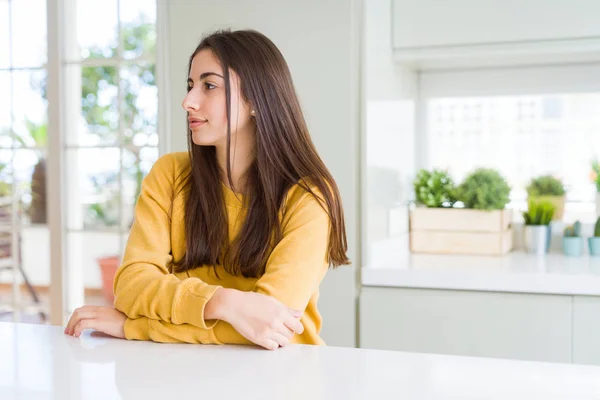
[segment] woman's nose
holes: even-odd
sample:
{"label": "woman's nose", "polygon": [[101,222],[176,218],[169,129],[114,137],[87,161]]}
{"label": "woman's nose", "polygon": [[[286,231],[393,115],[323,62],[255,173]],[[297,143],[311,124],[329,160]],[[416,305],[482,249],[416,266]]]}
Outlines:
{"label": "woman's nose", "polygon": [[197,111],[199,108],[199,102],[200,104],[197,94],[196,96],[193,90],[191,90],[184,98],[183,102],[182,103],[182,107],[187,111]]}

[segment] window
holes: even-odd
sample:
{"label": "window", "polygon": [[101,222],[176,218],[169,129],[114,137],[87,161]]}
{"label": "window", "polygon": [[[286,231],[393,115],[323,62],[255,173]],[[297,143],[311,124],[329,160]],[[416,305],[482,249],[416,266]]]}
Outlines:
{"label": "window", "polygon": [[[141,181],[158,157],[158,96],[156,69],[156,0],[0,0],[0,178],[0,221],[9,221],[10,231],[21,238],[22,265],[34,285],[50,286],[50,229],[59,230],[65,244],[65,293],[67,312],[84,303],[84,289],[93,289],[94,300],[86,299],[86,303],[97,301],[100,290],[111,283],[103,282],[99,258],[106,257],[118,263],[126,242]],[[60,115],[51,114],[54,120],[60,119],[62,142],[59,147],[63,162],[62,181],[64,225],[47,227],[47,174],[58,175],[46,170],[48,144],[53,142],[52,132],[48,130],[48,104],[58,104],[57,93],[48,94],[46,88],[55,67],[47,68],[49,41],[48,32],[56,32],[59,25],[64,29],[61,46],[64,50],[64,59],[60,60],[62,102]],[[46,3],[49,11],[60,4],[61,17],[47,21]],[[12,276],[0,272],[0,281],[13,281]],[[0,258],[7,247],[0,236]],[[11,303],[11,299],[1,296],[0,303]],[[11,206],[6,219],[6,198]]]}
{"label": "window", "polygon": [[431,167],[448,168],[457,180],[462,180],[473,168],[481,166],[497,168],[508,180],[513,189],[511,194],[512,206],[524,210],[527,195],[525,188],[532,177],[544,174],[549,174],[562,178],[567,190],[568,211],[586,219],[594,217],[595,186],[590,178],[591,161],[600,151],[600,93],[557,94],[506,96],[437,98],[428,100],[428,159]]}
{"label": "window", "polygon": [[[46,0],[24,0],[16,1],[0,0],[0,283],[13,283],[13,295],[16,299],[17,311],[9,306],[7,310],[19,317],[22,306],[18,286],[25,276],[34,284],[40,284],[37,278],[49,275],[49,244],[46,225],[47,219],[45,189],[46,185],[47,125],[47,108],[46,83],[47,77]],[[5,292],[0,292],[1,306],[12,302]],[[30,310],[47,311],[47,307],[39,305]],[[33,300],[29,295],[24,300],[32,306]],[[39,258],[35,260],[28,256],[32,251]]]}
{"label": "window", "polygon": [[[593,158],[600,155],[600,82],[600,63],[473,69],[422,72],[419,77],[419,128],[421,134],[417,135],[418,165],[424,168],[448,168],[456,180],[461,180],[476,167],[496,167],[507,179],[512,187],[510,207],[523,211],[526,207],[526,186],[532,177],[543,174],[551,174],[562,178],[567,190],[567,200],[564,219],[568,223],[578,219],[587,222],[595,221],[595,187],[591,178],[591,163]],[[515,218],[520,221],[521,215],[517,211]]]}
{"label": "window", "polygon": [[[76,0],[66,8],[67,17],[76,31],[74,35],[67,35],[65,62],[66,90],[65,120],[66,126],[64,149],[67,212],[66,225],[67,268],[74,297],[69,303],[82,303],[76,296],[83,296],[83,288],[103,288],[101,277],[108,272],[109,277],[115,271],[103,271],[112,268],[118,263],[126,242],[133,215],[134,204],[140,190],[142,180],[158,157],[158,139],[157,122],[158,92],[156,84],[156,0],[114,0],[108,1]],[[107,290],[110,282],[104,282]],[[106,258],[101,264],[99,258]]]}

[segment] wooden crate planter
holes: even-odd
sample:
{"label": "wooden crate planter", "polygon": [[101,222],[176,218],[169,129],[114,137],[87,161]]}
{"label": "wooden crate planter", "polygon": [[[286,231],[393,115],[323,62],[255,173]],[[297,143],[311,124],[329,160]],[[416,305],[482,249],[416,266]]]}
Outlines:
{"label": "wooden crate planter", "polygon": [[417,207],[411,210],[410,221],[410,239],[411,251],[415,253],[450,254],[501,255],[508,253],[513,248],[513,234],[511,226],[512,216],[512,211],[507,209],[501,210],[486,211],[467,209],[453,209]]}

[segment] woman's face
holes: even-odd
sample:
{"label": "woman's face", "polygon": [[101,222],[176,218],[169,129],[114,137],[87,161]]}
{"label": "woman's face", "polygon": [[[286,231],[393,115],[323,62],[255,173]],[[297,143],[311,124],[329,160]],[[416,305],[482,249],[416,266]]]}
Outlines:
{"label": "woman's face", "polygon": [[[223,70],[218,60],[210,49],[203,49],[193,58],[188,79],[188,92],[181,104],[188,114],[188,126],[192,133],[192,140],[195,145],[214,146],[225,145],[227,136],[227,121],[225,84]],[[232,142],[236,135],[249,131],[252,126],[250,105],[242,98],[238,76],[230,68],[231,116],[231,128]]]}

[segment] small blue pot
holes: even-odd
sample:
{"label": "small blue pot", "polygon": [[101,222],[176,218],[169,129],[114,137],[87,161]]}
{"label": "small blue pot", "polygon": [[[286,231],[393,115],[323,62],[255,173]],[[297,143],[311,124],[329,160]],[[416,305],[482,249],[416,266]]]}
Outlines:
{"label": "small blue pot", "polygon": [[568,256],[572,256],[577,257],[583,254],[584,245],[584,241],[582,237],[563,237],[563,246],[564,254]]}
{"label": "small blue pot", "polygon": [[600,256],[600,237],[592,237],[588,238],[588,243],[589,251],[590,255],[595,256]]}

